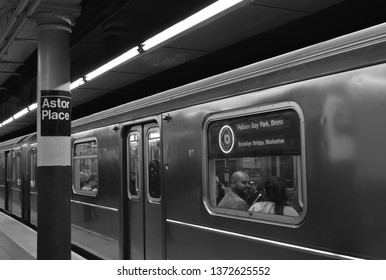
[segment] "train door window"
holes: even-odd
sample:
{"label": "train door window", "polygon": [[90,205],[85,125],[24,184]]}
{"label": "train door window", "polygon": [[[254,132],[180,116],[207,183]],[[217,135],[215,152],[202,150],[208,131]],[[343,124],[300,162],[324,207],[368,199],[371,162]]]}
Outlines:
{"label": "train door window", "polygon": [[94,138],[86,138],[88,139],[75,140],[73,147],[73,179],[74,181],[73,190],[75,193],[92,196],[96,196],[98,191],[98,149],[97,140]]}
{"label": "train door window", "polygon": [[160,157],[161,157],[160,150],[160,131],[158,127],[152,127],[147,131],[146,138],[147,143],[146,148],[147,159],[146,157],[146,166],[148,166],[147,173],[147,183],[148,197],[150,201],[155,202],[159,202],[160,200]]}
{"label": "train door window", "polygon": [[12,164],[11,157],[12,159],[11,153],[12,155],[11,151],[6,151],[6,180],[7,184],[11,184],[12,176]]}
{"label": "train door window", "polygon": [[5,153],[4,151],[0,151],[0,208],[4,208],[5,189],[5,184],[6,180],[5,177],[6,173],[5,166]]}
{"label": "train door window", "polygon": [[17,172],[16,170],[17,174],[17,186],[20,187],[21,187],[22,180],[21,175],[21,151],[19,150],[17,150],[16,155],[16,166]]}
{"label": "train door window", "polygon": [[140,196],[140,192],[142,183],[141,164],[141,135],[139,131],[131,131],[128,136],[128,155],[127,160],[128,158],[127,166],[128,170],[127,174],[129,174],[128,187],[128,193],[130,198],[137,198]]}
{"label": "train door window", "polygon": [[19,188],[21,185],[21,153],[19,149],[18,149],[11,151],[11,158],[12,156],[11,163],[11,178],[12,186],[15,187]]}
{"label": "train door window", "polygon": [[243,111],[217,114],[210,117],[206,123],[207,175],[208,173],[207,183],[205,189],[205,204],[208,210],[213,214],[258,221],[277,222],[287,224],[298,224],[304,216],[305,210],[305,184],[303,168],[304,164],[304,154],[302,146],[303,124],[301,111],[297,104],[275,105],[275,110],[263,108]]}
{"label": "train door window", "polygon": [[4,151],[0,151],[0,187],[4,187],[5,183],[5,179],[3,175],[5,175],[5,153]]}
{"label": "train door window", "polygon": [[28,163],[29,168],[29,172],[30,176],[29,177],[30,183],[30,187],[32,188],[36,188],[36,176],[37,160],[37,156],[36,149],[34,148],[30,150],[28,154],[29,158],[29,165]]}

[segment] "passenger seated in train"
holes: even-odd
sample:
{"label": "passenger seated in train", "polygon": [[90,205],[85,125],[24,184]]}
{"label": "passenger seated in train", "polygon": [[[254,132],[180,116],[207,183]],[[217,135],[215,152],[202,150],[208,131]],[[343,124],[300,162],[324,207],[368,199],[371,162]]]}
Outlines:
{"label": "passenger seated in train", "polygon": [[219,204],[219,203],[225,195],[225,187],[223,183],[222,184],[217,175],[215,180],[216,184],[216,189],[217,205]]}
{"label": "passenger seated in train", "polygon": [[277,177],[271,177],[266,181],[264,185],[265,199],[266,201],[257,202],[252,205],[249,209],[250,212],[260,212],[279,215],[292,216],[299,216],[298,212],[292,207],[288,205],[288,201],[285,189],[285,184]]}
{"label": "passenger seated in train", "polygon": [[152,198],[160,198],[160,164],[159,160],[152,160],[149,164],[149,193]]}
{"label": "passenger seated in train", "polygon": [[97,180],[95,174],[91,174],[93,173],[89,170],[85,170],[80,172],[80,188],[81,190],[92,191],[97,191]]}
{"label": "passenger seated in train", "polygon": [[225,195],[219,203],[217,207],[229,208],[243,210],[248,210],[249,206],[246,201],[247,198],[250,191],[250,180],[249,176],[246,172],[242,171],[237,171],[232,174],[231,179],[230,189]]}

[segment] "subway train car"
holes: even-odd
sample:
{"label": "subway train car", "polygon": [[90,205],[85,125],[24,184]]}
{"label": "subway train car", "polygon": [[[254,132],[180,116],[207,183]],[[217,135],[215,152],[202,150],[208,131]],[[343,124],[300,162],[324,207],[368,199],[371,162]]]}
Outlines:
{"label": "subway train car", "polygon": [[[72,127],[73,196],[72,201],[72,239],[75,244],[102,258],[141,259],[385,259],[386,207],[385,145],[386,131],[386,24],[377,26],[263,61],[126,104],[74,121]],[[36,143],[24,144],[30,137],[4,143],[0,145],[1,173],[1,207],[19,216],[20,203],[31,201],[24,212],[32,213],[32,169],[28,170]],[[282,212],[267,210],[269,187],[272,178],[276,178],[287,199]],[[11,166],[19,153],[25,186],[18,186],[18,179],[8,179],[17,167]],[[223,203],[226,195],[244,206],[233,207]],[[262,196],[250,201],[246,198],[255,188]],[[243,179],[233,180],[235,171],[242,171]],[[234,184],[245,194],[236,195]],[[24,189],[16,194],[9,190]],[[29,198],[22,198],[29,192]]]}
{"label": "subway train car", "polygon": [[1,143],[0,160],[0,209],[3,209],[5,212],[13,215],[24,221],[27,221],[34,225],[37,225],[36,214],[37,196],[35,181],[31,180],[29,185],[26,183],[30,180],[26,177],[29,173],[33,178],[35,175],[34,169],[32,173],[28,171],[30,167],[30,160],[36,159],[36,139],[33,145],[33,139],[35,135],[31,134],[17,138]]}
{"label": "subway train car", "polygon": [[[109,137],[110,129],[103,128],[98,130],[73,135],[73,145],[74,149],[73,166],[77,172],[73,182],[73,191],[71,203],[71,214],[72,224],[71,231],[73,244],[90,258],[117,259],[119,255],[118,242],[118,227],[119,179],[119,173],[117,174],[119,158],[117,153],[119,142]],[[37,215],[37,199],[38,189],[36,184],[37,146],[36,134],[31,134],[1,143],[0,158],[0,209],[37,229],[38,224]],[[77,137],[83,139],[78,142]],[[108,153],[100,153],[108,150]],[[101,162],[98,165],[98,158]]]}

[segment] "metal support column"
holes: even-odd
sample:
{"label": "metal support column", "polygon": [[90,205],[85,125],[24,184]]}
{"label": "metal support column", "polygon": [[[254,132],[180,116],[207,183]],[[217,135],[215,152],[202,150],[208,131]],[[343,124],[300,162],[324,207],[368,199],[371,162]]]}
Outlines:
{"label": "metal support column", "polygon": [[38,146],[37,161],[38,209],[37,258],[42,259],[71,259],[71,215],[70,208],[71,186],[71,104],[70,81],[70,38],[71,28],[68,23],[50,11],[36,14],[38,37],[38,90],[37,99],[38,103],[37,126],[37,142]]}

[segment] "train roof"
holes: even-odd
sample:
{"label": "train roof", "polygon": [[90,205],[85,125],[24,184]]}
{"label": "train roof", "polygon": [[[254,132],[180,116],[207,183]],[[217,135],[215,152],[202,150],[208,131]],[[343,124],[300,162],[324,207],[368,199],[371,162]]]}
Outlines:
{"label": "train roof", "polygon": [[[73,127],[78,127],[92,123],[96,126],[113,124],[122,120],[122,116],[128,115],[128,118],[140,118],[148,115],[159,114],[167,111],[229,96],[234,96],[243,93],[239,91],[227,94],[222,91],[216,95],[205,94],[216,88],[222,87],[282,70],[299,66],[328,58],[335,57],[362,48],[381,43],[386,41],[386,22],[369,28],[346,35],[268,59],[262,61],[191,83],[172,89],[147,97],[140,99],[73,121]],[[330,74],[339,71],[349,70],[359,65],[347,65],[339,64],[339,61],[334,61],[328,68],[324,68],[323,71],[316,72],[312,75],[299,77],[281,81],[282,84]],[[363,62],[361,66],[379,63],[379,58],[373,57]],[[172,102],[171,106],[164,105]],[[263,89],[265,87],[253,89]]]}
{"label": "train roof", "polygon": [[0,143],[0,150],[5,150],[14,148],[23,145],[24,143],[36,141],[36,133],[33,133],[25,135],[19,137],[8,140]]}

